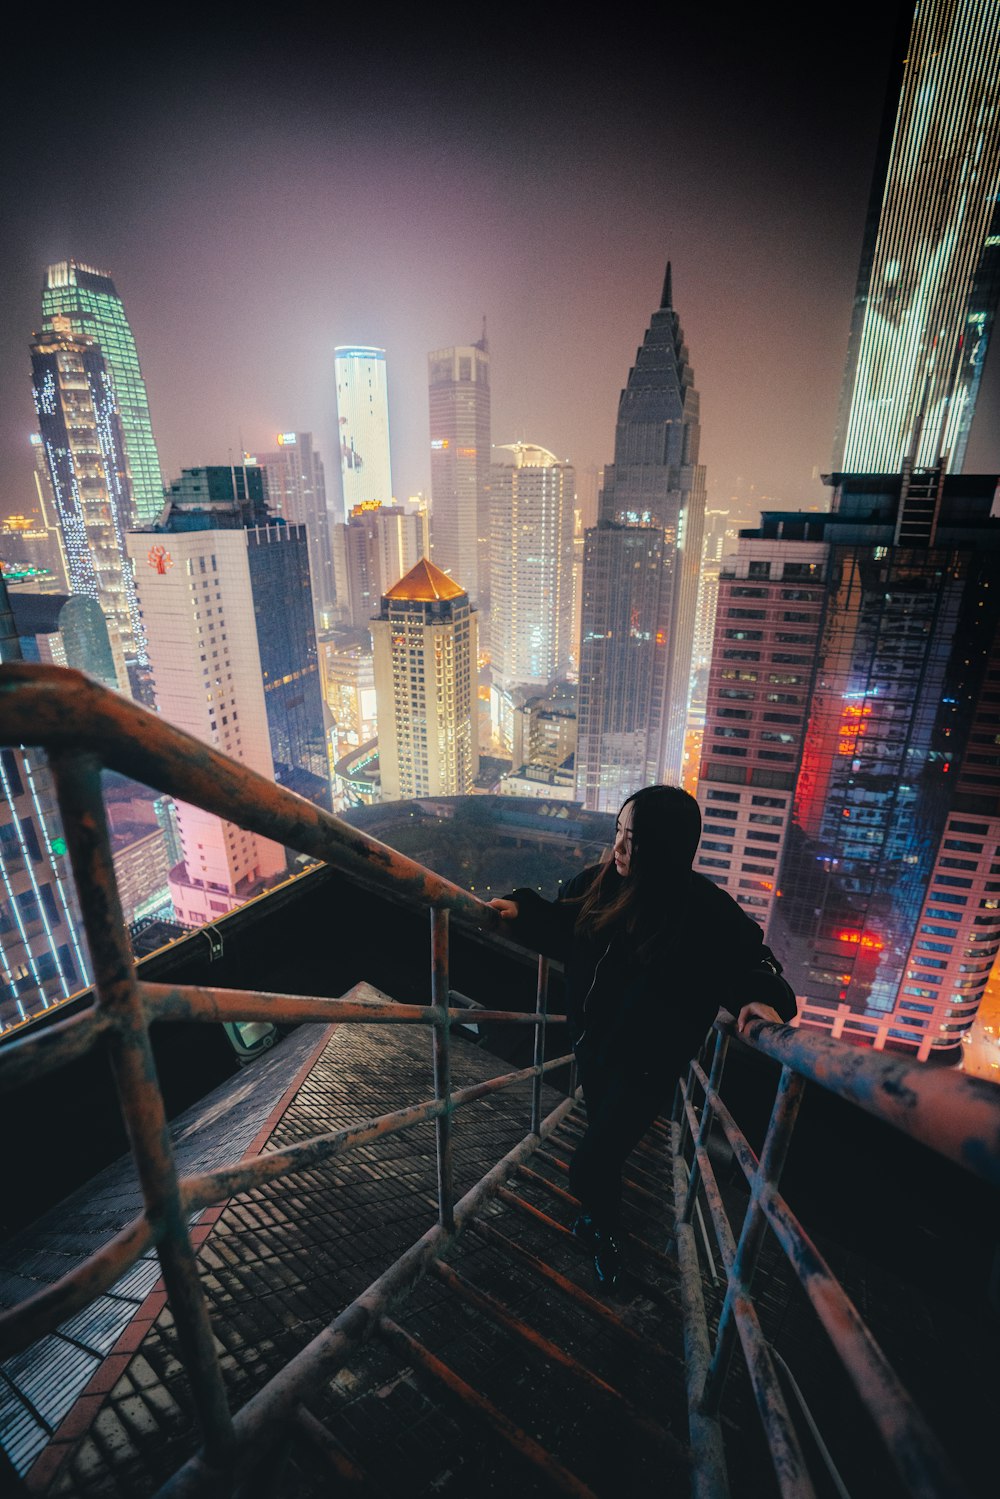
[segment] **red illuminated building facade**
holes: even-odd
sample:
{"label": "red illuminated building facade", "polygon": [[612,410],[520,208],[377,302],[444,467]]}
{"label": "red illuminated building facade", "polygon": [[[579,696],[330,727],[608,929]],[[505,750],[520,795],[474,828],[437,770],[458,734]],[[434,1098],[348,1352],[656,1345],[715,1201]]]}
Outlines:
{"label": "red illuminated building facade", "polygon": [[922,1058],[953,1050],[971,1024],[1000,944],[1000,519],[994,518],[995,475],[944,476],[936,470],[893,476],[837,476],[830,514],[767,512],[759,530],[742,532],[737,559],[721,581],[698,800],[706,823],[697,868],[729,891],[766,930],[800,999],[800,1019],[855,1042],[915,1049]]}

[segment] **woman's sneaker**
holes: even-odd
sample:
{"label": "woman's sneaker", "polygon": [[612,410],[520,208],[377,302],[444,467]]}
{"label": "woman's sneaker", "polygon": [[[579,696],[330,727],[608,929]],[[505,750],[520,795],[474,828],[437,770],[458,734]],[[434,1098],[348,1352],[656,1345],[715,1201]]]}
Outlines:
{"label": "woman's sneaker", "polygon": [[594,1268],[599,1287],[606,1291],[613,1291],[617,1285],[621,1268],[621,1253],[615,1236],[606,1230],[595,1230],[593,1239],[594,1253]]}
{"label": "woman's sneaker", "polygon": [[571,1224],[570,1231],[574,1237],[588,1248],[594,1248],[599,1231],[590,1214],[583,1211]]}

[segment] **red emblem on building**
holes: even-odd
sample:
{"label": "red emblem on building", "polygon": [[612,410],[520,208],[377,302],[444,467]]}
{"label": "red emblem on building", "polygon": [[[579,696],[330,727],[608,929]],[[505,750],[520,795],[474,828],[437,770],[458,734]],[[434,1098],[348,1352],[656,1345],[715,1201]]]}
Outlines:
{"label": "red emblem on building", "polygon": [[165,574],[173,564],[172,558],[163,545],[154,545],[148,553],[148,564],[152,569],[161,574]]}

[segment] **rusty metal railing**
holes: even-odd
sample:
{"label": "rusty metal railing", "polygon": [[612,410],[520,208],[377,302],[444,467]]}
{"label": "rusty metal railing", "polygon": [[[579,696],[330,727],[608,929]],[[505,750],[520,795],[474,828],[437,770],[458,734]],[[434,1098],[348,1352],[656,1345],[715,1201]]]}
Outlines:
{"label": "rusty metal railing", "polygon": [[[968,1492],[938,1440],[908,1394],[862,1318],[778,1187],[806,1083],[816,1083],[1000,1188],[1000,1090],[988,1082],[850,1047],[819,1034],[754,1021],[742,1039],[782,1067],[773,1107],[759,1160],[719,1092],[733,1026],[730,1016],[719,1020],[709,1074],[696,1059],[680,1084],[673,1118],[676,1235],[684,1312],[689,1413],[693,1450],[697,1455],[693,1492],[700,1499],[727,1492],[725,1454],[718,1413],[735,1343],[739,1338],[782,1499],[806,1499],[815,1491],[776,1368],[776,1355],[765,1339],[753,1298],[753,1280],[766,1227],[771,1230],[873,1423],[907,1493],[921,1499],[953,1499]],[[709,1336],[694,1221],[700,1197],[705,1199],[727,1288],[714,1341]],[[708,1147],[710,1133],[718,1125],[749,1187],[749,1203],[737,1238],[728,1218]]]}
{"label": "rusty metal railing", "polygon": [[[220,1475],[238,1479],[295,1415],[305,1392],[341,1366],[356,1346],[385,1322],[385,1309],[423,1274],[572,1106],[571,1097],[542,1119],[542,1078],[571,1059],[544,1060],[544,1028],[565,1018],[547,1015],[547,963],[540,959],[535,1009],[522,1012],[476,1010],[476,1020],[534,1026],[533,1065],[457,1091],[450,1082],[449,1024],[469,1017],[447,1003],[450,916],[497,931],[497,915],[474,896],[76,673],[12,663],[0,669],[0,743],[43,745],[54,776],[95,975],[94,1002],[88,1010],[0,1045],[0,1086],[16,1087],[99,1047],[107,1052],[122,1103],[145,1211],[81,1266],[13,1310],[0,1314],[0,1355],[21,1348],[105,1290],[152,1244],[157,1248],[205,1443],[165,1487],[172,1496],[220,1491]],[[672,1136],[694,1494],[713,1499],[727,1491],[719,1409],[735,1342],[740,1340],[783,1499],[812,1494],[812,1483],[753,1300],[753,1279],[765,1227],[779,1243],[911,1494],[954,1499],[964,1488],[872,1336],[780,1192],[780,1180],[805,1085],[818,1084],[1000,1187],[1000,1090],[987,1083],[852,1048],[823,1036],[755,1021],[742,1040],[783,1069],[768,1130],[759,1160],[720,1095],[731,1025],[720,1024],[709,1072],[696,1061],[679,1089]],[[132,964],[117,894],[98,779],[104,765],[330,864],[389,892],[405,894],[431,908],[430,1004],[417,1006],[139,982]],[[190,1214],[272,1178],[434,1119],[437,1148],[437,1222],[234,1415],[228,1407],[187,1227]],[[432,1031],[434,1097],[263,1156],[181,1179],[176,1171],[150,1049],[149,1025],[156,1021],[230,1019],[425,1025]],[[493,1090],[531,1082],[530,1131],[461,1200],[454,1198],[450,1122],[455,1111]],[[728,1285],[715,1338],[710,1338],[693,1218],[704,1200]],[[708,1147],[710,1129],[720,1128],[749,1185],[749,1207],[737,1234],[728,1221]]]}
{"label": "rusty metal railing", "polygon": [[[0,744],[43,746],[54,780],[94,972],[93,1004],[85,1011],[0,1046],[0,1087],[20,1086],[101,1046],[108,1055],[143,1196],[144,1212],[82,1264],[19,1305],[0,1313],[0,1357],[23,1348],[104,1292],[152,1245],[156,1247],[205,1446],[168,1485],[170,1493],[217,1492],[222,1472],[231,1480],[245,1471],[321,1373],[334,1370],[376,1326],[392,1300],[414,1282],[572,1106],[572,1096],[541,1118],[543,1075],[572,1062],[570,1055],[544,1061],[544,1029],[566,1018],[547,1014],[547,963],[540,959],[537,1003],[532,1011],[477,1010],[476,1021],[534,1026],[533,1065],[457,1090],[451,1086],[449,1053],[451,1022],[466,1019],[467,1011],[449,1007],[449,923],[452,913],[490,931],[498,928],[497,913],[469,893],[76,672],[13,663],[0,668]],[[419,900],[431,909],[430,1003],[426,1006],[142,983],[136,976],[118,895],[100,785],[101,769],[115,770],[381,887]],[[431,1119],[436,1123],[437,1223],[234,1415],[229,1409],[187,1224],[193,1212],[274,1179]],[[426,1025],[432,1033],[434,1096],[411,1106],[196,1176],[178,1176],[148,1033],[152,1021],[228,1019]],[[450,1125],[453,1112],[496,1090],[531,1082],[530,1133],[456,1203]]]}

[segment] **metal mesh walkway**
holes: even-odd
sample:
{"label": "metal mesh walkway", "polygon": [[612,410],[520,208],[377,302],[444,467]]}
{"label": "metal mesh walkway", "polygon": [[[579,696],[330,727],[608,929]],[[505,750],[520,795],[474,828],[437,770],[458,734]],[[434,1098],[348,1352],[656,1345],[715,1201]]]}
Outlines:
{"label": "metal mesh walkway", "polygon": [[[289,1438],[259,1477],[261,1494],[326,1494],[338,1470],[374,1494],[610,1492],[611,1473],[626,1463],[629,1493],[661,1492],[667,1472],[683,1471],[686,1426],[680,1322],[672,1262],[663,1252],[671,1216],[664,1135],[655,1133],[630,1162],[626,1204],[626,1271],[615,1299],[596,1296],[589,1259],[566,1229],[576,1210],[566,1186],[566,1165],[581,1124],[571,1115],[461,1239],[367,1344],[289,1424]],[[433,1126],[428,1124],[231,1200],[206,1229],[198,1258],[230,1400],[243,1403],[434,1221],[436,1209]],[[138,1496],[156,1491],[199,1443],[188,1388],[178,1360],[172,1317],[156,1290],[125,1341],[110,1357],[28,1478],[37,1493]],[[426,1034],[400,1028],[338,1027],[271,1133],[268,1150],[378,1114],[429,1090],[431,1058]],[[492,1095],[455,1119],[454,1162],[459,1193],[523,1136],[528,1087]],[[452,1053],[455,1086],[499,1074],[505,1065],[474,1046],[458,1043]]]}

